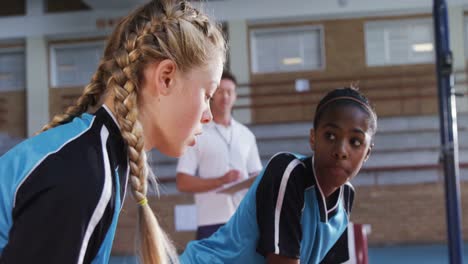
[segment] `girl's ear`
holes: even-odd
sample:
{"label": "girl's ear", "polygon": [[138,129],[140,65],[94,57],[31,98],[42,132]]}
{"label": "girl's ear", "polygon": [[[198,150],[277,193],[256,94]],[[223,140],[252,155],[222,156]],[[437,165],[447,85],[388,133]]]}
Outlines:
{"label": "girl's ear", "polygon": [[364,161],[365,162],[367,161],[370,156],[372,148],[373,148],[374,144],[373,142],[369,147],[366,154]]}
{"label": "girl's ear", "polygon": [[165,59],[157,64],[154,69],[154,73],[153,75],[155,87],[157,94],[162,95],[167,95],[171,92],[173,84],[174,86],[176,76],[177,66],[174,61],[169,59]]}
{"label": "girl's ear", "polygon": [[310,130],[309,141],[312,152],[313,151],[315,150],[315,132],[314,128],[311,128]]}

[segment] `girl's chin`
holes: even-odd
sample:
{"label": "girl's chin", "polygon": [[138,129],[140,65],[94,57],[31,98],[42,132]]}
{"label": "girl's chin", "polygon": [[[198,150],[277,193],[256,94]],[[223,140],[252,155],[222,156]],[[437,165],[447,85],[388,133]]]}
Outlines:
{"label": "girl's chin", "polygon": [[186,151],[188,147],[192,147],[196,145],[196,137],[192,137],[183,143],[170,149],[169,148],[164,151],[160,150],[164,155],[177,158],[183,155]]}

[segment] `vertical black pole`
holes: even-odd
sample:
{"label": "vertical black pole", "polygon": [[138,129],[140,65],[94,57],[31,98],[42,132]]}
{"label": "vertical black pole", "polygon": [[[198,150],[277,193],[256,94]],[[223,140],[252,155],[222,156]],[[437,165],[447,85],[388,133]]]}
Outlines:
{"label": "vertical black pole", "polygon": [[462,247],[462,239],[461,230],[459,172],[458,141],[457,128],[457,117],[455,96],[455,92],[453,87],[452,64],[452,55],[449,44],[449,31],[447,17],[447,8],[445,0],[434,0],[433,13],[435,34],[436,54],[436,66],[438,90],[439,102],[439,108],[441,139],[441,154],[445,178],[446,213],[450,264],[463,264]]}

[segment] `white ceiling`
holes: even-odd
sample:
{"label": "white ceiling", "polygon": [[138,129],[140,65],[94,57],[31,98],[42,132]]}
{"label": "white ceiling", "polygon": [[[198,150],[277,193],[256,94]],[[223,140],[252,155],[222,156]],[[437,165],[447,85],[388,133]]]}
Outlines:
{"label": "white ceiling", "polygon": [[[246,20],[250,23],[262,23],[272,21],[279,21],[313,19],[328,19],[367,16],[371,16],[412,13],[431,13],[433,0],[201,0],[196,5],[203,5],[202,9],[216,19],[223,21],[241,21]],[[0,39],[7,38],[21,38],[25,36],[54,36],[66,34],[76,35],[94,32],[106,35],[111,28],[97,29],[96,20],[117,20],[137,6],[147,2],[149,0],[82,0],[93,8],[88,11],[67,13],[47,14],[43,13],[43,1],[33,0],[27,0],[28,11],[26,16],[0,17]],[[464,10],[468,11],[468,0],[448,0],[449,9],[455,8],[457,14]]]}
{"label": "white ceiling", "polygon": [[[258,20],[274,18],[326,16],[337,16],[349,14],[356,14],[360,15],[386,13],[431,12],[433,3],[433,0],[287,0],[203,0],[195,2],[201,2],[203,9],[219,20]],[[119,9],[131,9],[139,5],[147,2],[149,0],[82,0],[94,10]],[[468,6],[468,0],[447,0],[447,5],[459,5]]]}
{"label": "white ceiling", "polygon": [[137,5],[147,2],[148,1],[142,0],[111,0],[113,1],[107,0],[81,0],[93,9],[122,9],[131,8]]}
{"label": "white ceiling", "polygon": [[[113,9],[128,8],[132,8],[141,4],[148,2],[148,0],[81,0],[93,9]],[[200,0],[204,2],[221,1],[226,1],[224,0]]]}

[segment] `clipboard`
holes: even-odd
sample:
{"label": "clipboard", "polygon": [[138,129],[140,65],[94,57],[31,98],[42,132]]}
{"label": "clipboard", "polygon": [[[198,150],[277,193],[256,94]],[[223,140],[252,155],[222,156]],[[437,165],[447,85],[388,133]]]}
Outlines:
{"label": "clipboard", "polygon": [[241,180],[226,184],[214,191],[217,193],[227,194],[232,195],[242,190],[247,189],[252,185],[255,180],[257,176],[253,176],[246,179]]}

